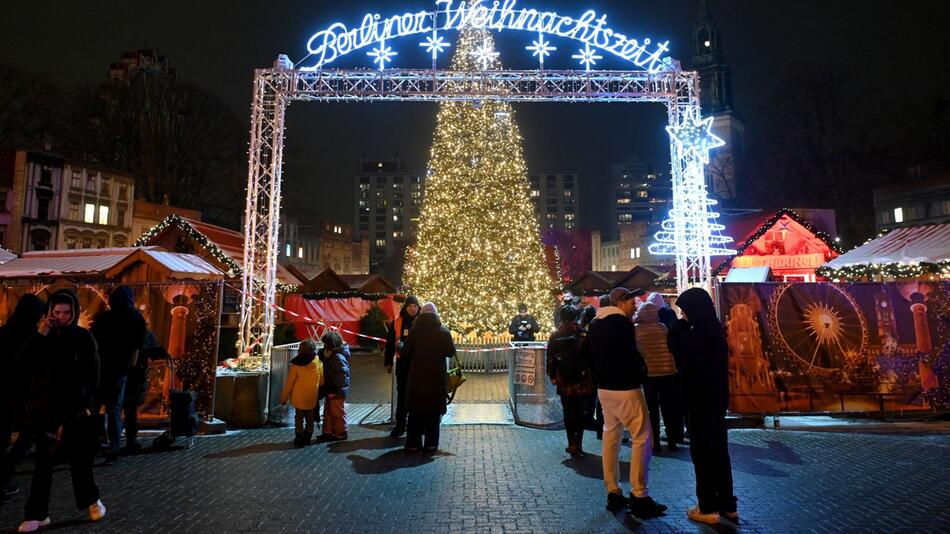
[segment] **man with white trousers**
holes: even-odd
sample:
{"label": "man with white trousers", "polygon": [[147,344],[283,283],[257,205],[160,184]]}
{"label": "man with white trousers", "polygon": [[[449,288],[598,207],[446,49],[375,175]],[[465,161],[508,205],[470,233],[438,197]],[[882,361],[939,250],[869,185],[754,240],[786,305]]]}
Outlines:
{"label": "man with white trousers", "polygon": [[[652,430],[642,386],[646,376],[646,365],[636,346],[635,328],[631,318],[637,308],[636,293],[623,288],[614,288],[610,293],[610,305],[599,308],[582,348],[583,356],[589,359],[594,373],[598,396],[604,415],[602,460],[605,486],[608,492],[607,510],[617,511],[626,507],[635,515],[642,518],[654,517],[663,513],[668,507],[657,503],[649,496],[647,482],[652,443]],[[630,432],[632,439],[630,470],[631,497],[625,497],[619,485],[620,471],[619,454],[624,427]]]}

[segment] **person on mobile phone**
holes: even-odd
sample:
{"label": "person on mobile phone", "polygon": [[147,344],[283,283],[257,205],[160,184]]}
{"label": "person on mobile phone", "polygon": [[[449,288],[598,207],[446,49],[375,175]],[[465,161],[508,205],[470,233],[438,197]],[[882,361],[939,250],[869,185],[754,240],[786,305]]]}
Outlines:
{"label": "person on mobile phone", "polygon": [[36,446],[35,465],[30,495],[26,503],[24,520],[18,530],[22,532],[33,532],[51,524],[48,509],[53,475],[54,453],[61,454],[68,460],[76,505],[80,509],[86,509],[90,520],[96,522],[105,516],[106,511],[94,480],[92,464],[96,448],[96,397],[100,371],[96,341],[87,329],[78,326],[80,311],[79,300],[71,290],[62,289],[53,293],[49,299],[47,316],[40,322],[38,331],[33,337],[28,349],[34,364],[27,408]]}

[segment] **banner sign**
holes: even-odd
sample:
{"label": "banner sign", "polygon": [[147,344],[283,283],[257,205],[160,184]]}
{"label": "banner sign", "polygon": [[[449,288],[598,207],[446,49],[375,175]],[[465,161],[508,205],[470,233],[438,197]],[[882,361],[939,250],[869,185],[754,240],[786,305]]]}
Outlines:
{"label": "banner sign", "polygon": [[721,309],[730,351],[730,410],[741,413],[906,410],[929,408],[934,403],[941,405],[950,401],[950,282],[909,282],[905,283],[862,283],[848,284],[814,283],[722,284],[721,289]]}

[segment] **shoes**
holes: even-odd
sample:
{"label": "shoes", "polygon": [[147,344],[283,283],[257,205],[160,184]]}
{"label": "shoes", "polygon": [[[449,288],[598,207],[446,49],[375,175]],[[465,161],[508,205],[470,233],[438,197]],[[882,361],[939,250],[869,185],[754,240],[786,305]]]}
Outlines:
{"label": "shoes", "polygon": [[348,439],[348,433],[338,435],[334,436],[334,440],[337,441],[344,441]]}
{"label": "shoes", "polygon": [[322,434],[316,438],[316,442],[319,443],[323,443],[336,441],[336,437],[331,434]]}
{"label": "shoes", "polygon": [[106,508],[100,499],[96,501],[96,502],[88,507],[88,514],[90,521],[98,521],[105,517],[106,513]]}
{"label": "shoes", "polygon": [[406,446],[405,445],[404,450],[411,452],[416,452],[420,450],[420,448],[419,447],[411,446]]}
{"label": "shoes", "polygon": [[304,435],[303,433],[295,433],[295,436],[293,440],[293,445],[298,448],[302,448],[306,445]]}
{"label": "shoes", "polygon": [[679,450],[678,444],[675,442],[669,442],[668,445],[668,449],[670,452],[674,452]]}
{"label": "shoes", "polygon": [[126,443],[122,450],[127,454],[136,454],[142,451],[142,445],[136,441],[131,441]]}
{"label": "shoes", "polygon": [[389,436],[392,438],[400,438],[404,436],[406,431],[405,430],[398,427],[396,427],[390,432]]}
{"label": "shoes", "polygon": [[631,513],[636,516],[642,518],[650,518],[660,516],[667,510],[667,506],[657,503],[650,497],[636,497],[631,495],[628,506]]}
{"label": "shoes", "polygon": [[620,491],[608,493],[606,508],[608,511],[615,512],[623,509],[629,507],[629,501]]}
{"label": "shoes", "polygon": [[436,446],[425,446],[423,449],[427,452],[436,452],[438,449],[438,447]]}
{"label": "shoes", "polygon": [[697,505],[688,509],[687,513],[687,517],[691,520],[702,523],[712,525],[719,524],[720,520],[720,516],[718,512],[707,513],[703,513]]}
{"label": "shoes", "polygon": [[22,522],[18,528],[17,532],[35,532],[50,525],[52,520],[48,517],[42,520],[27,520]]}

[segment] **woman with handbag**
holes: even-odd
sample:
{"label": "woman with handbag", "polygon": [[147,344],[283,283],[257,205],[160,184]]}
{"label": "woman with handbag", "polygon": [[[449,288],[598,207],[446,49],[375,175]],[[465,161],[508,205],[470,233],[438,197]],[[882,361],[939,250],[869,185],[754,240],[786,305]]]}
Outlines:
{"label": "woman with handbag", "polygon": [[406,402],[408,410],[408,424],[405,448],[410,451],[416,451],[423,447],[428,451],[434,451],[438,448],[441,417],[446,413],[448,394],[447,359],[455,357],[456,351],[453,340],[447,328],[442,325],[435,305],[428,301],[422,308],[410,332],[409,337],[403,348],[402,357],[411,360],[406,396]]}
{"label": "woman with handbag", "polygon": [[29,498],[26,503],[24,520],[18,532],[33,532],[50,524],[48,509],[53,474],[54,456],[62,455],[68,460],[77,508],[87,510],[90,521],[99,521],[107,513],[94,480],[92,465],[97,443],[96,392],[100,372],[96,343],[89,331],[78,326],[80,311],[78,298],[72,291],[63,289],[53,293],[48,302],[48,312],[27,349],[33,364],[31,385],[28,400],[28,419],[36,443],[35,466]]}

